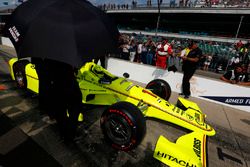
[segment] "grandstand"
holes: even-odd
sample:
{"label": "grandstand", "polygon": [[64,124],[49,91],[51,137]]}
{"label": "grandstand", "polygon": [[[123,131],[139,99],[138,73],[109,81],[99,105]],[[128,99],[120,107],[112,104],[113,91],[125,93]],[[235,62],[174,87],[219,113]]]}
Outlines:
{"label": "grandstand", "polygon": [[[175,33],[185,35],[212,36],[224,37],[233,38],[235,37],[241,20],[241,16],[243,16],[240,29],[237,37],[247,40],[250,38],[249,30],[250,28],[250,14],[239,14],[239,11],[235,11],[235,13],[227,14],[229,13],[220,13],[223,11],[219,11],[216,13],[217,9],[215,10],[210,9],[210,13],[200,13],[200,10],[185,10],[180,9],[172,11],[166,9],[165,13],[162,9],[160,22],[158,32],[165,33]],[[143,11],[136,10],[132,10],[129,12],[123,11],[125,12],[119,11],[115,12],[114,10],[108,13],[115,21],[119,27],[124,30],[137,30],[151,32],[155,32],[157,21],[158,14],[153,11],[147,10],[147,14]]]}
{"label": "grandstand", "polygon": [[[248,0],[161,0],[160,3],[162,8],[170,8],[168,7],[175,8],[248,8],[250,7],[249,2]],[[89,1],[101,8],[106,10],[115,9],[123,9],[128,8],[126,9],[138,8],[142,9],[143,8],[157,8],[157,0],[127,0],[129,1],[119,0],[115,1],[113,0],[103,0],[101,1],[91,0]]]}
{"label": "grandstand", "polygon": [[[210,54],[214,55],[216,53],[223,56],[230,57],[234,56],[234,53],[232,52],[233,44],[230,43],[231,42],[233,43],[233,41],[227,42],[223,42],[225,39],[222,38],[220,42],[219,38],[218,38],[214,38],[213,44],[212,42],[211,44],[212,39],[208,40],[200,40],[199,46],[202,50],[204,54]],[[162,38],[166,38],[169,41],[175,40],[176,41],[182,41],[188,39],[185,35],[185,38],[180,38],[182,37],[181,35],[173,37],[171,36],[173,35],[166,36],[165,35],[160,33],[158,37],[154,36],[154,33],[140,33],[136,31],[130,30],[132,31],[125,31],[121,30],[122,33],[128,34],[132,34],[136,35],[136,39],[139,41],[146,41],[148,36],[152,36],[152,40],[155,42],[163,41],[162,40]],[[217,39],[217,43],[216,40],[216,39]]]}
{"label": "grandstand", "polygon": [[[217,63],[217,67],[222,66],[219,68],[223,71],[226,70],[231,59],[239,54],[234,45],[236,43],[240,40],[244,43],[250,42],[250,36],[249,32],[250,26],[250,10],[246,6],[242,7],[242,5],[235,6],[231,5],[226,7],[221,5],[222,0],[220,0],[210,4],[210,8],[206,3],[206,7],[198,7],[197,4],[202,2],[198,0],[196,5],[191,8],[177,6],[173,7],[168,6],[168,4],[162,4],[160,11],[160,20],[158,29],[156,28],[159,11],[156,4],[152,4],[152,6],[139,5],[127,7],[128,8],[118,9],[112,6],[112,9],[107,9],[107,13],[113,18],[122,33],[129,34],[136,34],[137,40],[145,41],[149,36],[155,41],[161,41],[161,37],[163,37],[170,41],[174,40],[180,42],[190,39],[195,39],[200,41],[199,46],[202,50],[205,58],[208,55],[218,55]],[[212,71],[216,71],[217,68],[213,67]],[[200,64],[202,69],[203,63]],[[172,45],[175,47],[178,45]]]}

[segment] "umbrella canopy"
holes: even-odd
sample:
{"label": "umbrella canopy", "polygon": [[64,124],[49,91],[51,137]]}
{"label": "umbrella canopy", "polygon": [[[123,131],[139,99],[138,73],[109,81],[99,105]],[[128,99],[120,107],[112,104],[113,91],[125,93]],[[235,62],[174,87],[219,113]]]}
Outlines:
{"label": "umbrella canopy", "polygon": [[90,61],[94,58],[104,56],[108,53],[112,53],[116,51],[118,47],[118,43],[119,33],[117,27],[107,15],[107,14],[87,1],[83,0],[29,0],[24,3],[16,8],[16,9],[12,14],[9,21],[6,25],[5,30],[5,36],[9,37],[15,47],[19,58],[28,57],[46,58],[56,60],[70,64],[76,67],[82,66],[85,62]]}

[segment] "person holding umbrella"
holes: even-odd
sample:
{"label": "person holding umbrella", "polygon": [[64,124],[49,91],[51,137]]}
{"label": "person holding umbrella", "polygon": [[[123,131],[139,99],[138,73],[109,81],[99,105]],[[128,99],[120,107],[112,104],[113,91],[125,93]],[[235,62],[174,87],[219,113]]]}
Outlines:
{"label": "person holding umbrella", "polygon": [[[67,141],[74,139],[77,125],[77,118],[81,108],[82,96],[76,78],[76,71],[85,63],[105,55],[116,52],[118,47],[118,39],[120,35],[116,25],[113,22],[105,13],[85,0],[29,0],[18,6],[12,14],[5,28],[5,36],[9,37],[14,45],[17,52],[18,58],[31,57],[36,68],[39,79],[39,102],[41,106],[57,120],[62,137]],[[69,117],[66,116],[68,111]]]}
{"label": "person holding umbrella", "polygon": [[82,96],[81,91],[78,84],[76,76],[77,74],[77,68],[74,68],[73,66],[66,63],[50,59],[42,59],[34,58],[33,62],[36,66],[36,70],[38,74],[39,78],[39,99],[40,109],[46,112],[51,118],[55,118],[58,124],[60,134],[66,143],[67,142],[73,141],[76,134],[77,129],[78,117],[82,108]]}

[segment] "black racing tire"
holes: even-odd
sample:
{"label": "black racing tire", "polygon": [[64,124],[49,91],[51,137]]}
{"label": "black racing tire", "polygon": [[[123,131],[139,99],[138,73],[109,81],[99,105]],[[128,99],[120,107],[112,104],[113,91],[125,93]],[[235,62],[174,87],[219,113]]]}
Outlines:
{"label": "black racing tire", "polygon": [[151,90],[153,93],[166,100],[170,100],[169,99],[171,95],[171,88],[169,84],[165,81],[161,79],[156,79],[151,81],[146,85],[146,89]]}
{"label": "black racing tire", "polygon": [[25,70],[26,65],[30,62],[27,60],[20,60],[16,62],[13,65],[13,71],[16,83],[18,88],[26,89],[27,87],[27,80]]}
{"label": "black racing tire", "polygon": [[113,148],[124,151],[129,151],[133,149],[140,144],[144,137],[146,132],[146,122],[144,117],[141,111],[134,105],[128,102],[118,102],[108,107],[102,114],[100,122],[102,131],[107,142],[110,143]]}

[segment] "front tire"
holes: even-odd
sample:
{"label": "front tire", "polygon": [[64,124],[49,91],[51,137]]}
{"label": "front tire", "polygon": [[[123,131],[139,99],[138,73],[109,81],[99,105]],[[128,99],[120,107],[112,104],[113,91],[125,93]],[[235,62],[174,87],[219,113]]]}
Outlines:
{"label": "front tire", "polygon": [[169,99],[171,95],[171,88],[169,84],[165,81],[161,79],[156,79],[151,81],[146,85],[146,89],[151,90],[153,93],[166,100],[170,100]]}
{"label": "front tire", "polygon": [[133,149],[140,144],[146,132],[146,124],[145,119],[141,111],[134,105],[128,102],[119,102],[112,105],[104,111],[101,117],[101,128],[103,132],[105,139],[116,149],[124,151],[129,151]]}
{"label": "front tire", "polygon": [[18,88],[26,89],[27,87],[27,80],[25,70],[26,65],[30,62],[27,60],[20,60],[13,64],[13,71],[16,83]]}

